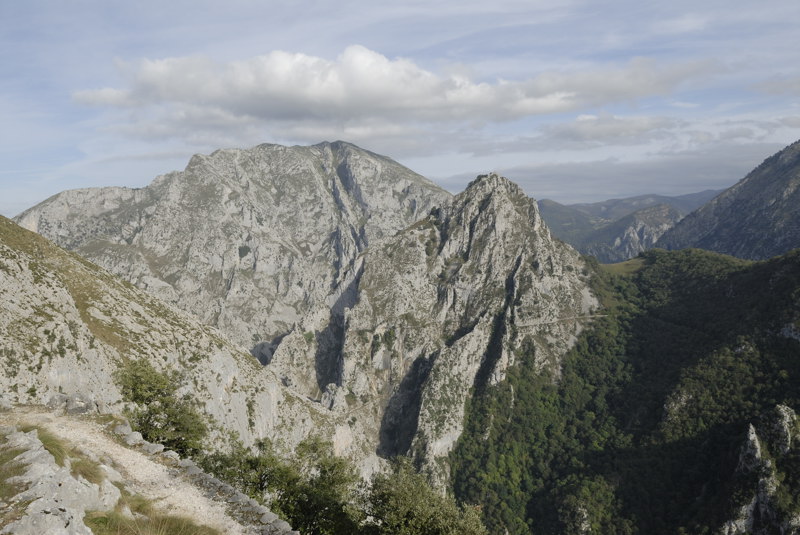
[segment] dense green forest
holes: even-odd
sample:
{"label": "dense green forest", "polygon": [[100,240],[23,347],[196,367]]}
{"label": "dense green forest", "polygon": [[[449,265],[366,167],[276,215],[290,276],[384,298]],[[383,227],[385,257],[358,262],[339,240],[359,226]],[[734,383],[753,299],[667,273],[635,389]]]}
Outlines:
{"label": "dense green forest", "polygon": [[[796,252],[765,262],[753,263],[699,250],[669,252],[653,250],[621,266],[596,266],[595,290],[602,298],[606,315],[598,317],[563,361],[558,378],[533,368],[534,347],[519,348],[507,381],[492,387],[477,388],[469,407],[465,431],[451,457],[454,492],[459,501],[480,504],[489,533],[534,534],[577,533],[712,533],[734,516],[734,509],[753,497],[755,482],[735,475],[749,423],[758,423],[781,403],[795,409],[800,408],[800,342],[784,332],[800,320],[800,254]],[[779,510],[797,512],[800,492],[800,454],[793,450],[780,461]]]}

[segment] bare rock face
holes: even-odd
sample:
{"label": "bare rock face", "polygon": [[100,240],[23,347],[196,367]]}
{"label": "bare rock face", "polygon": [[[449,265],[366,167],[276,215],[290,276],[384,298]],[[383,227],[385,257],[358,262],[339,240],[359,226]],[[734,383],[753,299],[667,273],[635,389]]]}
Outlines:
{"label": "bare rock face", "polygon": [[[332,440],[336,453],[357,461],[364,476],[381,469],[386,457],[411,453],[440,486],[448,480],[447,456],[462,433],[466,402],[474,392],[503,380],[521,353],[535,354],[536,367],[559,371],[561,357],[570,347],[598,304],[587,286],[589,274],[576,250],[551,237],[534,202],[518,186],[494,174],[480,176],[455,198],[394,162],[341,142],[307,147],[260,146],[248,151],[222,151],[195,157],[184,172],[165,175],[141,191],[116,188],[65,192],[20,215],[20,222],[199,317],[239,343],[248,345],[264,367],[251,358],[248,366],[228,344],[202,334],[168,334],[166,343],[158,332],[168,326],[141,324],[133,312],[115,310],[112,296],[105,305],[84,306],[71,315],[107,325],[121,322],[139,336],[167,346],[167,362],[184,368],[209,414],[225,429],[239,432],[247,442],[267,435],[290,446],[311,433]],[[188,350],[186,339],[203,341],[203,350]],[[112,365],[96,385],[111,381]],[[112,387],[105,401],[113,402],[119,395]],[[215,356],[193,361],[193,353]]]}
{"label": "bare rock face", "polygon": [[393,161],[342,142],[303,147],[261,145],[248,150],[219,150],[208,156],[195,155],[185,170],[161,176],[143,189],[103,188],[66,191],[17,216],[16,221],[61,246],[70,249],[140,287],[221,329],[231,340],[251,348],[264,363],[270,359],[276,343],[302,316],[325,300],[342,281],[342,272],[367,245],[389,236],[427,214],[432,207],[448,199],[450,194]]}
{"label": "bare rock face", "polygon": [[0,217],[0,391],[7,403],[51,404],[72,412],[93,411],[120,412],[123,402],[114,374],[128,360],[146,359],[157,369],[178,373],[182,386],[178,393],[188,395],[223,434],[235,433],[248,445],[259,439],[280,437],[287,450],[311,433],[330,434],[332,428],[321,409],[282,385],[271,369],[260,366],[246,350],[226,340],[220,333],[79,257],[56,247],[41,237],[23,229],[7,219]]}
{"label": "bare rock face", "polygon": [[535,351],[537,366],[558,369],[561,356],[571,345],[597,304],[589,291],[578,253],[552,238],[540,218],[536,204],[514,184],[495,174],[479,177],[449,203],[359,257],[346,278],[353,280],[329,313],[310,314],[279,345],[270,365],[291,383],[342,416],[349,426],[339,434],[341,448],[359,447],[365,455],[388,456],[411,453],[425,466],[434,481],[443,484],[448,478],[447,456],[462,432],[465,404],[473,390],[503,380],[519,351]]}

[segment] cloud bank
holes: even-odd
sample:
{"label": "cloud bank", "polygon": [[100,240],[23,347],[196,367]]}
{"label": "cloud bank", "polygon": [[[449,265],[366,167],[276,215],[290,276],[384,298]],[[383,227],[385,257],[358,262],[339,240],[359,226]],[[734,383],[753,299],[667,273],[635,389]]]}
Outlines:
{"label": "cloud bank", "polygon": [[533,116],[560,113],[667,94],[683,83],[719,71],[719,66],[707,61],[663,63],[638,57],[621,65],[578,72],[541,72],[522,80],[474,80],[462,74],[438,74],[422,68],[409,59],[399,58],[392,59],[362,46],[348,46],[334,61],[305,54],[277,51],[245,60],[222,63],[203,57],[179,57],[118,64],[128,85],[121,88],[109,87],[75,92],[73,96],[78,103],[130,111],[138,114],[136,122],[144,135],[153,135],[153,131],[144,127],[147,122],[187,123],[193,127],[238,127],[254,121],[319,122],[341,124],[411,123],[502,122]]}

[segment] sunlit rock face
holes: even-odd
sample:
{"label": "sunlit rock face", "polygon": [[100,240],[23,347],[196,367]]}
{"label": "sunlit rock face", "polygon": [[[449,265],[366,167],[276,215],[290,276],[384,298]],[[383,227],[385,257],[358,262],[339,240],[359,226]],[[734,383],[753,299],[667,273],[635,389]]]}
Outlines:
{"label": "sunlit rock face", "polygon": [[[540,218],[536,205],[518,186],[495,174],[478,177],[464,192],[402,232],[370,249],[356,261],[349,275],[353,281],[340,300],[347,304],[327,317],[311,316],[281,342],[271,363],[295,384],[310,374],[297,363],[317,362],[316,378],[326,384],[305,384],[309,396],[314,388],[325,389],[321,399],[333,411],[343,414],[364,445],[363,451],[384,457],[412,453],[437,483],[444,484],[448,477],[447,456],[462,432],[465,404],[474,389],[501,381],[521,350],[535,353],[537,366],[557,369],[561,358],[597,305],[589,290],[582,262],[575,250],[552,238]],[[325,355],[324,363],[313,356]]]}
{"label": "sunlit rock face", "polygon": [[75,252],[222,330],[230,339],[252,348],[267,361],[275,342],[312,308],[324,302],[342,282],[343,271],[366,246],[405,228],[451,195],[394,161],[342,142],[303,147],[261,145],[248,150],[219,150],[210,155],[194,155],[185,170],[160,176],[144,189],[104,188],[64,191],[16,217],[18,223]]}

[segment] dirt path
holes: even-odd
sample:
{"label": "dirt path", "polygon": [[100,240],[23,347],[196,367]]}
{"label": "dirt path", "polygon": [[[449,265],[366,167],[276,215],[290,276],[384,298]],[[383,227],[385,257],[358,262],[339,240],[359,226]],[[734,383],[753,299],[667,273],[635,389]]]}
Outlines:
{"label": "dirt path", "polygon": [[24,424],[42,426],[71,446],[92,452],[105,463],[110,465],[122,475],[126,489],[133,493],[139,494],[150,500],[160,512],[189,518],[198,524],[212,527],[225,534],[245,535],[248,531],[228,515],[223,504],[206,497],[200,489],[185,478],[177,469],[169,467],[157,461],[153,457],[120,444],[107,433],[101,424],[86,417],[56,414],[38,408],[16,407],[12,412],[0,412],[0,424],[20,426]]}

